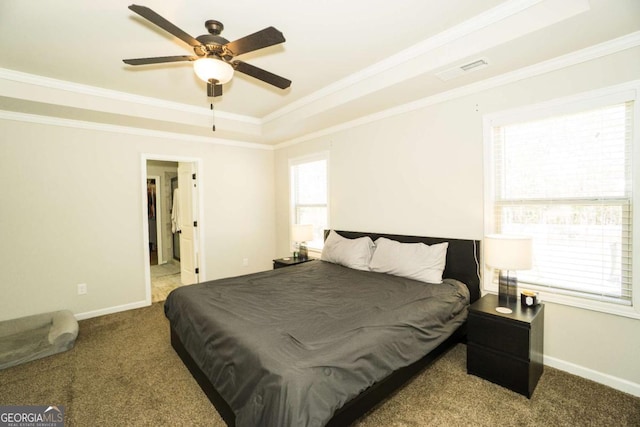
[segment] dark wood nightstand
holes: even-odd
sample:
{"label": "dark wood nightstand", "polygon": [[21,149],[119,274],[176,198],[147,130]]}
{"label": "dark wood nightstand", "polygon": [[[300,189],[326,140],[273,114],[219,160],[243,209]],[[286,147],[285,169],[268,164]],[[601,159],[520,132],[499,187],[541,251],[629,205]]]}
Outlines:
{"label": "dark wood nightstand", "polygon": [[488,294],[470,306],[467,327],[467,372],[508,388],[530,398],[543,371],[543,351],[544,305],[540,304],[533,307],[523,307],[518,300],[508,307],[513,308],[513,313],[509,314],[498,313],[495,309],[500,304],[496,295]]}
{"label": "dark wood nightstand", "polygon": [[274,259],[273,262],[273,269],[275,269],[292,266],[295,265],[311,261],[313,261],[313,259],[312,258],[308,258],[304,260],[300,259],[301,258],[285,257],[287,258]]}

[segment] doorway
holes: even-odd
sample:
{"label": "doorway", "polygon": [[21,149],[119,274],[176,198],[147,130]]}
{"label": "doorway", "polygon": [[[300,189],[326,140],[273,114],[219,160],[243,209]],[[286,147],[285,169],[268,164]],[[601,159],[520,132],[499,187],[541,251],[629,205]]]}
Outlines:
{"label": "doorway", "polygon": [[[165,300],[167,295],[174,289],[185,284],[189,284],[198,282],[201,248],[200,227],[193,227],[200,215],[200,198],[202,193],[196,183],[199,159],[170,158],[159,156],[143,155],[143,173],[145,177],[144,195],[145,205],[143,229],[146,259],[145,272],[147,287],[147,303],[151,303]],[[178,210],[183,214],[182,222],[187,222],[186,217],[193,217],[188,222],[186,233],[189,239],[185,241],[190,248],[185,255],[180,245],[182,240],[180,227],[175,226],[178,219],[176,215]],[[189,170],[188,181],[186,181],[184,171],[182,180],[186,194],[187,206],[184,201],[178,208],[180,187],[179,170]],[[182,271],[187,265],[188,271]]]}

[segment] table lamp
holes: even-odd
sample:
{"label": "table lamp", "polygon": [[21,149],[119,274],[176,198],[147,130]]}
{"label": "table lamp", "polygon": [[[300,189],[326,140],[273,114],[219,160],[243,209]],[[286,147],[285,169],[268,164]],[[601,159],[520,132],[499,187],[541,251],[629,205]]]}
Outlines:
{"label": "table lamp", "polygon": [[298,258],[301,260],[306,260],[308,257],[308,252],[306,244],[307,241],[313,240],[313,224],[294,224],[292,228],[292,239],[294,242],[295,247],[294,254],[294,258]]}
{"label": "table lamp", "polygon": [[532,268],[532,238],[525,236],[509,235],[501,234],[485,235],[484,242],[484,261],[487,266],[499,270],[499,300],[500,306],[496,308],[496,311],[507,314],[512,312],[512,309],[508,307],[517,301],[517,278],[514,270],[527,270]]}

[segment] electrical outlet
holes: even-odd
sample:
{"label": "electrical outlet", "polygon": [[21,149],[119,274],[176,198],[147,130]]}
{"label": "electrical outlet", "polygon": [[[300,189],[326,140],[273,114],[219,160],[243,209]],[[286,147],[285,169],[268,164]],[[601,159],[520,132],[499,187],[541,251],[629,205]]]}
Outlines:
{"label": "electrical outlet", "polygon": [[248,266],[249,264],[249,259],[247,258],[243,258],[243,259],[242,265],[244,266]]}
{"label": "electrical outlet", "polygon": [[82,283],[77,285],[77,291],[78,295],[83,295],[87,294],[87,285],[84,283]]}

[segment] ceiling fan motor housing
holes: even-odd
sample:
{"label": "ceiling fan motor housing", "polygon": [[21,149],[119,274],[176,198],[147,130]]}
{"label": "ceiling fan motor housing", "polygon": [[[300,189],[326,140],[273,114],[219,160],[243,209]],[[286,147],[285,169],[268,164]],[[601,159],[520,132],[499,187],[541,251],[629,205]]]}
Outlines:
{"label": "ceiling fan motor housing", "polygon": [[[218,35],[208,34],[199,36],[195,39],[203,45],[194,47],[194,52],[199,56],[204,56],[210,54],[216,54],[216,56],[220,56],[223,51],[223,46],[230,42],[228,40]],[[206,50],[202,48],[204,46]]]}

